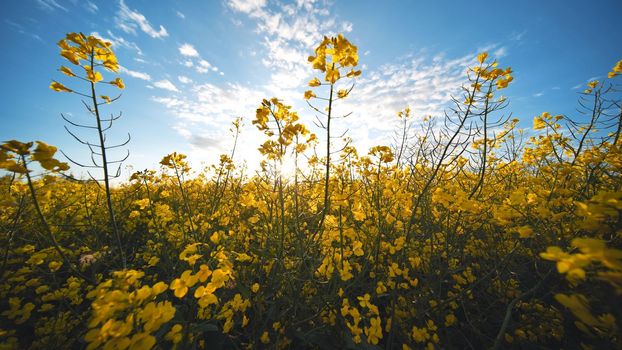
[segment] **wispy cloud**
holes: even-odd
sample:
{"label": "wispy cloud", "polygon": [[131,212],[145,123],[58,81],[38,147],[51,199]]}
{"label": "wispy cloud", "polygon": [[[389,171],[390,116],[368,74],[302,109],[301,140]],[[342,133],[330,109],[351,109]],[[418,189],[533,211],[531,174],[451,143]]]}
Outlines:
{"label": "wispy cloud", "polygon": [[535,97],[540,97],[544,95],[544,92],[539,92],[532,95]]}
{"label": "wispy cloud", "polygon": [[59,4],[57,1],[53,0],[37,0],[39,7],[45,10],[49,11],[53,11],[57,9],[63,10],[63,11],[67,12],[68,10],[67,8]]}
{"label": "wispy cloud", "polygon": [[178,76],[178,80],[183,84],[187,84],[192,83],[192,80],[186,76],[180,75],[182,76]]}
{"label": "wispy cloud", "polygon": [[176,14],[179,18],[184,19],[187,17],[181,12],[179,11],[176,11]]}
{"label": "wispy cloud", "polygon": [[105,36],[97,32],[93,32],[90,34],[112,43],[114,48],[118,48],[121,47],[133,50],[139,55],[143,56],[143,53],[139,46],[135,43],[127,40],[121,36],[117,36],[108,30]]}
{"label": "wispy cloud", "polygon": [[[238,116],[245,117],[248,121],[253,114],[258,104],[265,96],[263,91],[237,83],[228,83],[221,87],[208,83],[203,84],[196,84],[184,90],[184,93],[178,96],[154,97],[152,99],[166,107],[177,119],[174,128],[183,138],[187,140],[192,150],[190,154],[193,161],[200,160],[210,162],[217,162],[218,152],[225,152],[228,146],[228,130],[233,119]],[[243,131],[245,142],[239,145],[238,151],[242,159],[255,159],[258,155],[257,148],[263,137],[249,121]]]}
{"label": "wispy cloud", "polygon": [[37,34],[32,33],[25,30],[24,26],[8,19],[5,19],[4,22],[16,31],[21,34],[23,34],[31,37],[39,41],[43,42],[43,39]]}
{"label": "wispy cloud", "polygon": [[147,73],[136,71],[130,70],[123,66],[120,66],[119,71],[131,77],[147,81],[151,81],[151,76]]}
{"label": "wispy cloud", "polygon": [[431,55],[422,50],[369,71],[364,71],[349,97],[335,104],[335,115],[344,115],[351,112],[349,117],[336,123],[335,133],[339,134],[348,130],[349,135],[353,137],[356,146],[363,150],[378,144],[390,144],[392,135],[397,125],[396,113],[408,106],[412,111],[414,117],[419,118],[429,115],[440,116],[450,103],[452,96],[459,97],[460,87],[465,83],[467,67],[475,62],[476,51],[456,58],[449,58],[442,55]]}
{"label": "wispy cloud", "polygon": [[192,44],[184,43],[178,49],[181,54],[181,55],[189,57],[199,57],[199,54]]}
{"label": "wispy cloud", "polygon": [[266,0],[229,0],[228,5],[232,8],[238,11],[249,14],[261,9],[266,5]]}
{"label": "wispy cloud", "polygon": [[211,65],[213,64],[209,63],[206,59],[200,59],[197,63],[196,67],[196,71],[199,73],[206,73],[211,70],[214,71],[218,71],[218,68]]}
{"label": "wispy cloud", "polygon": [[202,74],[207,73],[210,71],[218,72],[219,68],[215,66],[208,61],[201,57],[199,53],[194,46],[188,43],[185,43],[178,47],[179,53],[186,59],[180,63],[186,67],[190,68],[194,67],[197,72]]}
{"label": "wispy cloud", "polygon": [[83,3],[83,7],[89,12],[94,14],[95,13],[99,10],[98,6],[94,3],[91,1],[87,1]]}
{"label": "wispy cloud", "polygon": [[161,80],[157,81],[153,84],[153,85],[158,88],[166,90],[173,92],[179,92],[178,88],[170,81],[166,79]]}
{"label": "wispy cloud", "polygon": [[527,30],[522,30],[524,31],[515,31],[510,34],[509,39],[512,41],[522,41],[527,33]]}
{"label": "wispy cloud", "polygon": [[[115,22],[117,27],[127,33],[136,34],[136,29],[139,29],[153,38],[161,38],[166,37],[169,35],[165,27],[161,25],[157,30],[152,26],[143,14],[135,10],[132,10],[126,5],[124,0],[119,0],[119,9],[115,18]],[[46,0],[50,2],[54,0]]]}
{"label": "wispy cloud", "polygon": [[262,43],[264,50],[261,61],[271,72],[271,77],[267,89],[271,94],[285,97],[292,96],[292,89],[304,85],[312,72],[307,62],[308,54],[324,35],[333,35],[338,32],[347,32],[352,30],[352,24],[346,21],[338,22],[336,18],[330,15],[331,12],[327,3],[310,0],[300,0],[292,4],[276,4],[272,6],[267,6],[266,1],[252,0],[228,0],[227,4],[229,8],[246,16],[255,22],[256,32],[264,38]]}
{"label": "wispy cloud", "polygon": [[501,47],[500,47],[493,52],[494,57],[498,59],[499,58],[501,58],[507,56],[508,52],[508,51],[507,47],[503,46]]}
{"label": "wispy cloud", "polygon": [[[253,1],[231,0],[227,2],[229,8],[253,21],[257,35],[263,37],[262,46],[256,56],[269,70],[270,76],[264,85],[252,85],[233,81],[220,86],[211,83],[199,84],[182,75],[177,78],[182,83],[183,95],[152,98],[164,106],[177,118],[175,128],[188,142],[201,159],[211,158],[215,152],[206,152],[205,147],[225,149],[227,131],[234,116],[243,116],[248,120],[253,118],[256,109],[262,99],[277,96],[299,111],[302,122],[315,131],[313,111],[304,103],[302,97],[307,82],[314,74],[306,59],[323,35],[352,29],[352,25],[346,21],[340,22],[330,15],[331,11],[324,2],[300,1],[294,4],[267,6],[265,1]],[[396,112],[409,105],[416,116],[439,115],[451,100],[451,95],[459,95],[461,85],[466,81],[466,68],[475,62],[476,52],[467,53],[460,57],[448,57],[423,50],[397,59],[369,71],[363,64],[364,74],[357,82],[351,96],[335,103],[335,116],[352,112],[349,118],[336,120],[334,136],[349,129],[348,134],[355,139],[355,145],[363,151],[376,144],[389,144],[397,123]],[[242,130],[246,141],[239,151],[240,157],[249,160],[258,158],[257,148],[264,138],[250,123]],[[181,61],[183,65],[201,72],[215,70],[211,64],[199,56]],[[496,50],[495,55],[500,56],[505,54],[505,48],[491,44],[487,49]],[[323,105],[318,101],[318,108],[323,109]]]}

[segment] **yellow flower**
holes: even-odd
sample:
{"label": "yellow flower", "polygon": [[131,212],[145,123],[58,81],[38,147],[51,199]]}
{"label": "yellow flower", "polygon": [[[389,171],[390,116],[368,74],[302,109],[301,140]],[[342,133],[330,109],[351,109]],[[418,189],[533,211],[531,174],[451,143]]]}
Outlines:
{"label": "yellow flower", "polygon": [[192,286],[197,283],[198,279],[196,276],[192,275],[190,270],[188,270],[183,272],[181,276],[173,281],[170,286],[170,289],[173,290],[176,297],[181,298],[188,293],[188,288]]}
{"label": "yellow flower", "polygon": [[449,327],[456,323],[457,319],[455,315],[453,314],[447,314],[445,318],[445,326]]}
{"label": "yellow flower", "polygon": [[370,295],[366,293],[365,295],[361,297],[362,296],[357,297],[357,298],[359,301],[360,306],[364,308],[369,306],[373,304],[370,303],[370,300],[371,296]]}
{"label": "yellow flower", "polygon": [[52,272],[54,272],[58,270],[63,264],[62,262],[54,261],[53,261],[49,263],[48,266]]}
{"label": "yellow flower", "polygon": [[346,76],[349,78],[351,78],[356,77],[361,75],[361,70],[356,70],[352,69],[352,70],[348,72]]}
{"label": "yellow flower", "polygon": [[169,286],[165,283],[160,281],[153,285],[152,289],[153,295],[158,295],[164,292],[168,287]]}
{"label": "yellow flower", "polygon": [[331,68],[333,67],[326,69],[326,74],[325,79],[332,84],[333,84],[338,80],[340,79],[340,73],[338,69],[336,68]]}
{"label": "yellow flower", "polygon": [[253,293],[257,293],[259,291],[260,287],[260,285],[258,283],[254,283],[251,288],[251,290]]}
{"label": "yellow flower", "polygon": [[175,344],[179,343],[182,339],[183,335],[182,332],[183,326],[179,324],[175,324],[165,336],[165,339],[170,341],[174,343]]}
{"label": "yellow flower", "polygon": [[87,80],[92,81],[90,82],[96,83],[102,80],[103,80],[102,74],[98,72],[93,70],[90,66],[84,66],[84,68],[87,74]]}
{"label": "yellow flower", "polygon": [[225,285],[224,284],[224,283],[229,280],[229,272],[227,272],[222,269],[217,269],[213,271],[211,278],[211,283],[215,285],[217,289]]}
{"label": "yellow flower", "polygon": [[74,91],[66,87],[62,84],[55,81],[54,81],[50,84],[49,88],[55,91],[64,92],[71,92]]}
{"label": "yellow flower", "polygon": [[170,301],[166,301],[158,303],[151,302],[146,305],[140,313],[139,317],[144,323],[143,327],[145,331],[149,332],[153,332],[158,330],[163,324],[171,320],[174,316],[176,312],[175,308]]}
{"label": "yellow flower", "polygon": [[364,254],[364,252],[362,248],[363,244],[363,243],[359,241],[355,241],[353,244],[352,250],[354,255],[359,256],[363,256]]}
{"label": "yellow flower", "polygon": [[260,339],[263,344],[269,344],[270,342],[270,340],[269,333],[266,331],[265,330],[260,338]]}
{"label": "yellow flower", "polygon": [[159,257],[154,256],[150,258],[147,264],[148,266],[152,267],[156,266],[160,259]]}
{"label": "yellow flower", "polygon": [[422,343],[426,341],[426,340],[430,338],[430,336],[428,333],[427,328],[419,328],[415,326],[413,326],[412,331],[411,333],[414,341],[418,343]]}
{"label": "yellow flower", "polygon": [[73,51],[74,50],[62,50],[61,52],[61,56],[65,57],[68,60],[75,65],[80,65],[79,58]]}
{"label": "yellow flower", "polygon": [[116,79],[110,82],[109,83],[109,84],[117,86],[120,89],[124,89],[125,87],[124,83],[120,78],[116,78]]}
{"label": "yellow flower", "polygon": [[488,53],[487,52],[483,52],[481,53],[477,56],[478,63],[479,62],[480,64],[484,64],[483,63],[487,57],[488,55]]}
{"label": "yellow flower", "polygon": [[151,350],[156,343],[156,338],[153,336],[146,333],[140,333],[133,335],[130,342],[129,349],[134,350]]}
{"label": "yellow flower", "polygon": [[516,229],[519,234],[520,238],[528,238],[532,236],[533,235],[533,231],[529,225],[526,225],[519,227]]}
{"label": "yellow flower", "polygon": [[321,85],[321,83],[319,79],[318,78],[314,78],[310,81],[309,81],[308,85],[311,87],[316,87]]}
{"label": "yellow flower", "polygon": [[253,260],[253,258],[247,254],[245,253],[241,253],[237,256],[236,260],[242,262],[249,262]]}
{"label": "yellow flower", "polygon": [[497,80],[496,85],[498,90],[502,89],[507,88],[510,82],[513,81],[513,77],[510,76],[508,77]]}
{"label": "yellow flower", "polygon": [[[209,294],[204,294],[199,298],[198,303],[200,307],[205,308],[209,306],[209,305],[216,304],[218,303],[218,299],[214,294],[208,293]],[[203,287],[198,287],[197,292],[198,290]]]}
{"label": "yellow flower", "polygon": [[383,338],[382,326],[382,322],[380,317],[378,317],[370,319],[370,327],[365,329],[365,333],[369,342],[370,343],[375,345],[378,344],[379,340]]}
{"label": "yellow flower", "polygon": [[533,128],[534,130],[538,130],[542,129],[546,127],[546,122],[540,116],[536,116],[533,120]]}
{"label": "yellow flower", "polygon": [[205,282],[207,279],[212,273],[212,272],[207,265],[203,264],[202,264],[199,269],[199,270],[196,275],[200,283],[201,282]]}
{"label": "yellow flower", "polygon": [[61,66],[59,70],[63,73],[68,76],[75,76],[75,75],[71,70],[70,68],[63,66]]}
{"label": "yellow flower", "polygon": [[593,89],[596,88],[599,82],[598,80],[593,80],[595,81],[590,81],[588,84],[589,87]]}
{"label": "yellow flower", "polygon": [[308,100],[317,96],[315,94],[313,91],[309,90],[307,90],[306,92],[305,90],[304,97],[307,101]]}

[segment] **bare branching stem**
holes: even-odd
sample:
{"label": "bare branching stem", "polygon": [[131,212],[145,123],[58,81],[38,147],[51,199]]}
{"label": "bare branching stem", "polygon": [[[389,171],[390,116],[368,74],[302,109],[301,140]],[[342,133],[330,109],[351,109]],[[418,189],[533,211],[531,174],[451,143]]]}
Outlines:
{"label": "bare branching stem", "polygon": [[[108,162],[106,153],[106,149],[104,133],[102,126],[95,88],[95,83],[91,81],[90,83],[91,87],[91,95],[96,122],[100,145],[104,178],[103,178],[105,187],[108,212],[110,223],[118,248],[124,270],[127,267],[125,255],[116,220],[112,202],[110,184],[110,179],[108,171]],[[92,50],[90,57],[91,67],[93,67],[95,54]]]}

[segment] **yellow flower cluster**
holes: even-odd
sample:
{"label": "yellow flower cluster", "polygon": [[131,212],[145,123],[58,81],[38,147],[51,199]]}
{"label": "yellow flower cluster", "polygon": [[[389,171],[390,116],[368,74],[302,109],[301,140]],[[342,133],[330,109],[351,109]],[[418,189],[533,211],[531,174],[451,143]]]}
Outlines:
{"label": "yellow flower cluster", "polygon": [[[81,33],[68,33],[65,39],[59,40],[58,45],[61,49],[60,55],[74,65],[82,67],[85,75],[81,76],[70,69],[69,67],[61,66],[58,70],[69,77],[78,77],[86,80],[93,84],[100,82],[104,79],[100,71],[95,70],[95,67],[100,66],[111,72],[117,73],[119,69],[119,64],[115,55],[111,48],[112,44],[92,35],[87,36]],[[74,90],[54,80],[50,85],[50,89],[60,92],[73,92]],[[106,83],[115,86],[120,89],[124,89],[125,85],[121,79],[118,77]],[[102,94],[101,99],[107,103],[111,103],[111,98]]]}

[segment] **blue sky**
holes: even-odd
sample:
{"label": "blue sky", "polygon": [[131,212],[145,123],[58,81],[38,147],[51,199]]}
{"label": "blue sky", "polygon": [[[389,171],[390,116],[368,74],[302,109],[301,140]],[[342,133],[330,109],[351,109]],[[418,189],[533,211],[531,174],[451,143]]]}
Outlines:
{"label": "blue sky", "polygon": [[121,100],[105,108],[105,114],[123,112],[123,118],[114,126],[109,139],[122,140],[126,132],[132,133],[131,155],[126,163],[137,169],[154,168],[163,155],[175,151],[186,153],[196,168],[216,160],[219,154],[228,152],[232,139],[228,131],[233,117],[242,116],[245,120],[237,161],[247,160],[251,169],[259,162],[257,148],[264,138],[250,123],[262,98],[277,96],[293,106],[310,127],[315,117],[302,98],[306,83],[314,75],[306,60],[323,35],[341,32],[358,47],[363,73],[350,98],[344,101],[339,110],[353,113],[349,118],[337,121],[337,132],[348,129],[361,153],[374,144],[389,143],[398,110],[410,105],[416,117],[441,113],[450,95],[455,93],[465,79],[465,67],[475,62],[476,53],[486,49],[501,65],[513,67],[515,80],[505,92],[511,106],[505,111],[522,120],[521,126],[529,127],[534,116],[543,112],[573,115],[578,94],[590,79],[602,78],[622,56],[622,28],[619,24],[622,1],[318,1],[222,0],[215,1],[149,0],[4,0],[0,5],[0,31],[4,47],[0,54],[3,79],[0,139],[43,140],[59,147],[69,154],[84,159],[84,151],[64,130],[60,113],[67,113],[79,121],[87,121],[78,96],[53,92],[47,88],[52,79],[68,82],[57,69],[64,62],[55,43],[68,32],[95,33],[112,42],[122,68],[121,75],[127,85]]}

